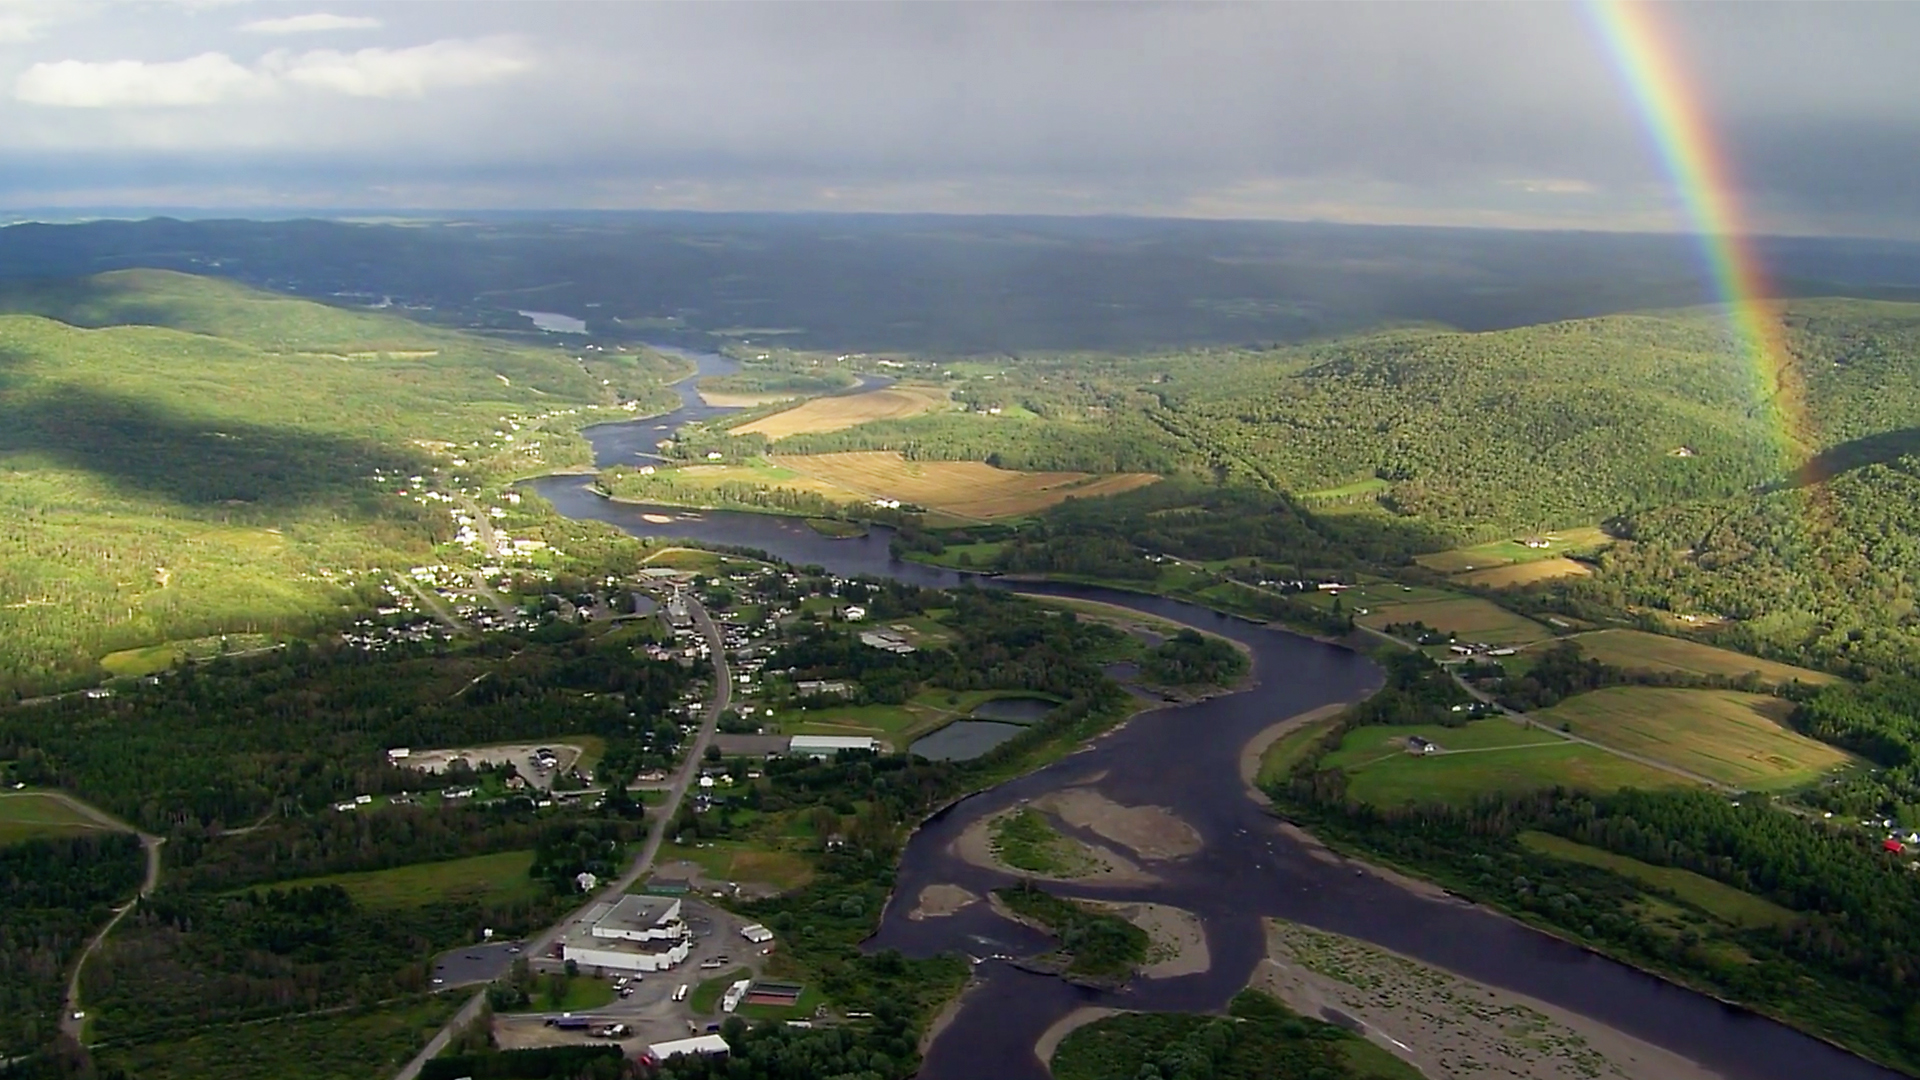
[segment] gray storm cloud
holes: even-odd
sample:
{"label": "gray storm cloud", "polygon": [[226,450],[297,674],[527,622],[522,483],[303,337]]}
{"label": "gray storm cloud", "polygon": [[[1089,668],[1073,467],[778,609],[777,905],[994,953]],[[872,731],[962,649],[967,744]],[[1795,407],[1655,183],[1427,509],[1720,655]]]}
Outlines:
{"label": "gray storm cloud", "polygon": [[[1551,4],[592,4],[50,5],[0,2],[0,204],[563,206],[1144,213],[1597,228],[1670,228],[1678,223],[1672,196],[1618,73],[1580,8]],[[1920,228],[1920,74],[1903,45],[1920,39],[1920,8],[1909,5],[1682,5],[1659,9],[1763,230],[1914,235]]]}

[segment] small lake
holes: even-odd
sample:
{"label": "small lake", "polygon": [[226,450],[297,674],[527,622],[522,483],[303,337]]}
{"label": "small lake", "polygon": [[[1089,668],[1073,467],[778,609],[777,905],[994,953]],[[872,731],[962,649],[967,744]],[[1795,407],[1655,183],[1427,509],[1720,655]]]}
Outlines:
{"label": "small lake", "polygon": [[539,330],[550,333],[585,334],[589,331],[584,320],[563,314],[550,312],[527,310],[520,310],[516,313],[530,319]]}
{"label": "small lake", "polygon": [[913,742],[909,752],[934,760],[969,760],[980,756],[1027,730],[1027,723],[967,719],[953,722],[933,733]]}
{"label": "small lake", "polygon": [[971,711],[970,718],[1026,725],[1038,723],[1057,706],[1054,702],[1044,699],[1028,697],[1002,697],[983,702]]}

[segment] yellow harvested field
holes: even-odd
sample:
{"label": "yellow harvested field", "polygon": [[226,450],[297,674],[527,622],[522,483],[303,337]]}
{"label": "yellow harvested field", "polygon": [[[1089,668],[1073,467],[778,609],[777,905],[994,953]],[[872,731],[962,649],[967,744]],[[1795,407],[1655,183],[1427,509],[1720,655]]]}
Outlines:
{"label": "yellow harvested field", "polygon": [[1420,622],[1434,629],[1455,634],[1467,640],[1499,645],[1521,645],[1543,640],[1552,636],[1548,627],[1476,596],[1377,606],[1355,621],[1376,630],[1390,624]]}
{"label": "yellow harvested field", "polygon": [[1071,497],[1080,498],[1113,495],[1151,484],[1159,478],[1153,474],[1129,473],[1100,476],[1074,472],[1035,473],[998,469],[980,462],[910,461],[892,451],[862,451],[831,454],[777,457],[778,467],[872,498],[896,499],[959,517],[981,520],[1017,516],[1041,511]]}
{"label": "yellow harvested field", "polygon": [[1662,761],[1721,783],[1762,790],[1792,787],[1809,782],[1852,762],[1844,752],[1791,730],[1785,722],[1795,705],[1776,697],[1728,691],[1629,686],[1608,688],[1576,696],[1534,715],[1541,721],[1602,744]]}
{"label": "yellow harvested field", "polygon": [[1738,677],[1754,671],[1767,683],[1782,684],[1796,680],[1812,685],[1822,685],[1838,681],[1837,676],[1758,658],[1703,643],[1631,629],[1606,629],[1572,636],[1585,655],[1622,669]]}
{"label": "yellow harvested field", "polygon": [[1456,575],[1454,580],[1477,586],[1493,588],[1519,587],[1557,578],[1589,575],[1593,572],[1587,565],[1564,557],[1555,557],[1486,568]]}
{"label": "yellow harvested field", "polygon": [[794,435],[837,431],[874,421],[912,417],[943,406],[948,402],[944,392],[936,389],[897,385],[864,393],[812,399],[792,408],[732,429],[735,434],[760,434],[775,440]]}

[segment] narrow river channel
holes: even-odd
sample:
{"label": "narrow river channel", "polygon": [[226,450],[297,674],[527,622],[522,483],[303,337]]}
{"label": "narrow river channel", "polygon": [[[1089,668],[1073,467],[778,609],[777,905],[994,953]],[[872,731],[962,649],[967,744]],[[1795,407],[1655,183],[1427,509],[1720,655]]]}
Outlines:
{"label": "narrow river channel", "polygon": [[[1661,1047],[1733,1080],[1879,1080],[1900,1075],[1752,1013],[1728,1006],[1464,903],[1418,895],[1378,877],[1315,858],[1249,797],[1240,780],[1238,756],[1246,742],[1280,719],[1329,703],[1356,700],[1379,685],[1379,671],[1359,654],[1171,600],[1082,586],[1020,583],[1021,590],[1099,600],[1200,627],[1243,643],[1251,649],[1257,683],[1239,693],[1143,713],[1083,751],[961,802],[925,823],[904,851],[896,892],[873,943],[919,957],[953,949],[977,958],[1030,953],[1044,947],[1038,935],[975,903],[948,917],[910,920],[906,911],[928,884],[958,884],[979,896],[1014,879],[964,862],[951,849],[968,825],[1024,799],[1086,783],[1117,803],[1166,807],[1198,831],[1206,846],[1187,860],[1155,864],[1153,885],[1052,887],[1063,894],[1168,904],[1195,912],[1204,920],[1212,966],[1204,973],[1097,992],[984,959],[961,1009],[929,1050],[921,1076],[930,1080],[1045,1080],[1033,1044],[1050,1025],[1083,1004],[1158,1010],[1218,1010],[1267,954],[1261,918],[1270,915],[1361,939],[1485,983],[1525,994]],[[892,558],[882,528],[860,538],[830,540],[795,519],[738,512],[692,511],[609,502],[590,493],[582,476],[554,476],[531,485],[565,516],[609,522],[634,535],[673,537],[762,549],[791,562],[939,587],[960,584],[962,575]],[[684,407],[669,415],[587,429],[600,465],[635,462],[682,423],[723,412],[698,402],[690,379],[681,385]],[[731,360],[685,352],[706,376],[736,370]]]}

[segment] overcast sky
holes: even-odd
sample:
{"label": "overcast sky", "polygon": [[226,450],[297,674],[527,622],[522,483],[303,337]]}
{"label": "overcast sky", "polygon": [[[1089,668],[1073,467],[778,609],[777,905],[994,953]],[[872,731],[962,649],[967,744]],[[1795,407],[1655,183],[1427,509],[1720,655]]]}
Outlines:
{"label": "overcast sky", "polygon": [[[126,2],[0,0],[0,207],[170,206],[216,208],[641,208],[1083,213],[1641,229],[1675,228],[1678,206],[1620,80],[1582,8],[1552,4],[783,4]],[[1761,231],[1920,237],[1920,4],[1750,3],[1660,8],[1740,175],[1752,224]]]}

